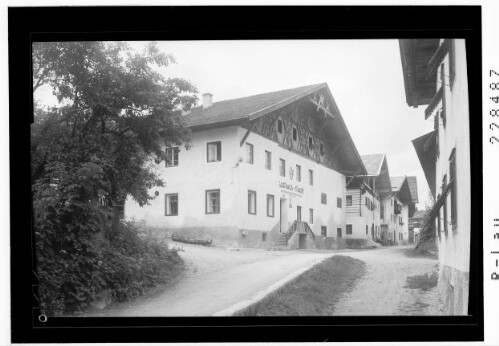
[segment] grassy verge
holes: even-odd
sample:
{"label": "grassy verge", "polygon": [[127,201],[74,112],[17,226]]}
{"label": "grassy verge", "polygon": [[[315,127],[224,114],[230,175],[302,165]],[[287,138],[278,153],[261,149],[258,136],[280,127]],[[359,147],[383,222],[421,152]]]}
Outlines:
{"label": "grassy verge", "polygon": [[437,286],[438,282],[438,272],[434,272],[430,274],[426,273],[423,275],[418,275],[407,277],[407,285],[406,287],[413,289],[419,289],[425,291]]}
{"label": "grassy verge", "polygon": [[341,256],[337,255],[327,259],[296,278],[258,302],[236,313],[235,316],[290,316],[331,315],[335,305],[341,294],[350,290],[358,279],[365,274],[365,265],[362,261],[346,256]]}
{"label": "grassy verge", "polygon": [[438,254],[435,252],[431,252],[423,249],[409,248],[403,250],[405,256],[411,258],[425,258],[438,259]]}

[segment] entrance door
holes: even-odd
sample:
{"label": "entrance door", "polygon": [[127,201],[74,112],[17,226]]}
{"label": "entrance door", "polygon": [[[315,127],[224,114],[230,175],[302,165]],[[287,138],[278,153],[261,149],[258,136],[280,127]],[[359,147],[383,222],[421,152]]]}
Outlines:
{"label": "entrance door", "polygon": [[306,240],[307,234],[299,234],[299,249],[306,249]]}
{"label": "entrance door", "polygon": [[341,228],[337,228],[337,238],[342,238],[342,232]]}
{"label": "entrance door", "polygon": [[283,198],[281,198],[280,201],[280,232],[283,233],[287,232],[288,228],[287,214],[287,199]]}
{"label": "entrance door", "polygon": [[297,221],[301,221],[301,206],[297,206]]}

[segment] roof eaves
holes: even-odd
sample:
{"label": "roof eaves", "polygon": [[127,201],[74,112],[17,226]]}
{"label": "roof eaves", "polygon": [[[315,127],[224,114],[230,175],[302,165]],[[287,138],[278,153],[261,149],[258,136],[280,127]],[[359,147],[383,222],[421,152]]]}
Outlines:
{"label": "roof eaves", "polygon": [[347,127],[343,120],[343,118],[329,88],[326,83],[326,90],[333,104],[338,115],[338,119],[348,137],[349,142],[351,143],[355,154],[357,158],[361,168],[361,172],[358,173],[361,174],[367,174],[367,171],[365,167],[361,157],[349,132]]}
{"label": "roof eaves", "polygon": [[381,170],[384,162],[386,158],[386,154],[383,153],[382,155],[383,155],[378,168],[377,175],[378,177],[381,174]]}
{"label": "roof eaves", "polygon": [[248,115],[249,120],[252,121],[277,109],[285,106],[289,104],[310,93],[320,89],[327,85],[325,82],[320,84],[312,85],[311,87],[295,95],[289,97],[274,104],[253,112]]}
{"label": "roof eaves", "polygon": [[245,124],[249,122],[249,118],[247,117],[243,117],[245,118],[232,119],[220,122],[215,122],[204,124],[194,125],[188,127],[193,131],[198,131],[211,129],[231,126]]}

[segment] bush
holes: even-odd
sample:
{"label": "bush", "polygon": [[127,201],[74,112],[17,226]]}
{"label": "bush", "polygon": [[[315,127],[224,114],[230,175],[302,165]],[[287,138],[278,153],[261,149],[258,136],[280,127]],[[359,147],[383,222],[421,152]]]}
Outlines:
{"label": "bush", "polygon": [[166,243],[143,233],[139,233],[136,227],[129,223],[122,223],[117,232],[111,233],[109,245],[103,253],[103,261],[101,266],[106,283],[106,287],[112,290],[113,298],[118,301],[125,301],[136,297],[144,293],[146,289],[168,281],[174,274],[175,270],[181,262],[177,250],[169,249]]}
{"label": "bush", "polygon": [[54,251],[53,240],[38,231],[36,240],[38,265],[37,269],[40,280],[39,287],[39,297],[43,313],[50,316],[58,316],[82,310],[88,307],[91,302],[99,298],[99,294],[102,290],[109,289],[115,301],[123,301],[134,298],[142,294],[149,288],[168,281],[182,262],[176,250],[169,250],[166,244],[157,241],[147,236],[143,237],[131,223],[116,222],[106,237],[97,237],[80,239],[68,233],[69,242],[65,243],[67,250]]}

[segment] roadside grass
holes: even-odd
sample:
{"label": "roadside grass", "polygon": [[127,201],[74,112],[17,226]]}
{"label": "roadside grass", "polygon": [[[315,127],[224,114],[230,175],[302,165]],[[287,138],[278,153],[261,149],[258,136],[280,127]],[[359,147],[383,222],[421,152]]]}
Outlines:
{"label": "roadside grass", "polygon": [[406,249],[401,250],[403,251],[405,256],[411,258],[423,258],[438,259],[438,253],[423,250],[419,250],[415,248],[410,248]]}
{"label": "roadside grass", "polygon": [[357,280],[365,274],[365,262],[346,256],[336,255],[325,260],[299,276],[260,301],[246,308],[235,313],[234,316],[291,316],[332,315],[335,305],[342,293],[348,292],[354,285]]}
{"label": "roadside grass", "polygon": [[411,276],[407,277],[407,286],[404,286],[413,289],[419,289],[424,291],[428,290],[437,286],[438,280],[438,273],[434,272],[430,274],[426,273],[423,275],[419,275]]}

